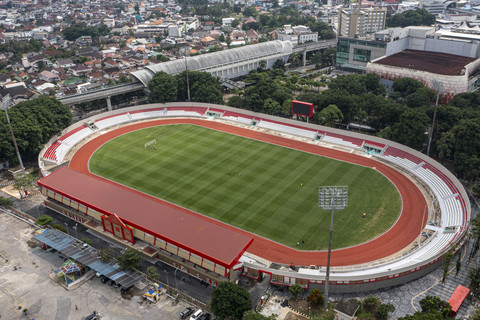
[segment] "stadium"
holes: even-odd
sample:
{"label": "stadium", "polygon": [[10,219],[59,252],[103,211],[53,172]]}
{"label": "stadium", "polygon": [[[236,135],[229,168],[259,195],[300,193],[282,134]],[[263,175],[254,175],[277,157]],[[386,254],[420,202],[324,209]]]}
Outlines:
{"label": "stadium", "polygon": [[271,284],[289,286],[297,283],[310,288],[324,285],[327,256],[325,241],[329,213],[317,207],[319,183],[331,185],[350,185],[348,208],[335,214],[334,245],[331,262],[330,287],[332,292],[355,292],[393,286],[421,277],[437,267],[445,253],[452,248],[457,249],[465,242],[471,214],[469,200],[461,183],[442,165],[419,152],[394,142],[370,136],[217,105],[197,103],[170,103],[138,106],[103,113],[74,124],[52,139],[41,152],[38,159],[43,176],[38,182],[48,207],[81,223],[93,231],[140,251],[148,258],[161,260],[214,285],[220,281],[236,281],[241,275],[260,280],[268,276]]}

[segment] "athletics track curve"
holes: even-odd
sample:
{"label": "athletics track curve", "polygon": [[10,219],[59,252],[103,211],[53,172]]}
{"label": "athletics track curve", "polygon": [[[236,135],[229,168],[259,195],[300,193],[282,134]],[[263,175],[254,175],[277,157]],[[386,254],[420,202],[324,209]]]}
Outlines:
{"label": "athletics track curve", "polygon": [[[76,151],[70,162],[69,167],[81,172],[151,198],[193,215],[198,214],[127,187],[102,178],[89,172],[88,163],[91,156],[98,148],[108,141],[120,135],[136,130],[153,126],[172,124],[192,124],[249,138],[320,155],[376,169],[390,179],[397,188],[402,199],[402,212],[395,225],[382,235],[370,241],[351,247],[333,250],[331,260],[333,266],[343,266],[361,264],[387,257],[400,251],[413,242],[419,234],[421,224],[423,229],[429,217],[424,217],[425,199],[416,185],[404,175],[387,165],[368,158],[273,135],[213,121],[194,119],[181,119],[175,118],[136,123],[118,128],[94,138]],[[200,215],[204,219],[254,237],[254,241],[247,251],[251,253],[276,263],[289,264],[293,262],[297,265],[327,265],[327,251],[300,251],[223,223],[219,221]]]}

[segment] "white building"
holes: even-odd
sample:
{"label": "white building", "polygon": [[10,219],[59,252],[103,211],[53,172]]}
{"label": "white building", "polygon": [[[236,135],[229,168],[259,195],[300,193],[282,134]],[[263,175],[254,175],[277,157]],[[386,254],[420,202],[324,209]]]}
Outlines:
{"label": "white building", "polygon": [[387,9],[384,7],[375,7],[373,8],[359,9],[355,8],[343,9],[339,9],[339,24],[338,28],[339,32],[339,36],[352,38],[358,36],[362,36],[369,33],[374,33],[385,29]]}

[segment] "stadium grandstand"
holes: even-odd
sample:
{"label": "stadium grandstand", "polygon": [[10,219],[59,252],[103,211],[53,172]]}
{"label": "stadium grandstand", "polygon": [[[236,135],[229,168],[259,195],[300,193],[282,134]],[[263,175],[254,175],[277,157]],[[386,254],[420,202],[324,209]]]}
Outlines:
{"label": "stadium grandstand", "polygon": [[[47,197],[46,205],[60,213],[80,222],[90,229],[140,251],[148,257],[160,259],[212,284],[225,280],[234,281],[241,275],[260,280],[265,275],[270,275],[272,284],[288,286],[298,283],[305,287],[322,286],[325,280],[325,268],[319,267],[316,252],[303,252],[283,246],[276,247],[273,253],[261,246],[269,239],[263,239],[172,204],[93,175],[89,175],[63,165],[69,162],[84,142],[109,133],[128,124],[141,124],[154,119],[175,119],[179,121],[195,121],[212,125],[218,123],[225,127],[239,128],[254,135],[259,132],[274,137],[289,137],[292,148],[298,142],[342,152],[347,157],[356,156],[371,159],[380,165],[385,163],[408,180],[413,179],[426,190],[431,204],[425,218],[419,219],[418,230],[404,230],[415,234],[412,240],[396,253],[385,255],[380,252],[366,261],[355,263],[354,253],[369,243],[334,251],[334,256],[346,250],[352,253],[351,263],[333,264],[330,276],[331,292],[347,292],[369,290],[401,284],[423,276],[438,266],[444,254],[453,246],[459,248],[465,241],[471,214],[470,202],[464,188],[454,175],[436,161],[417,151],[394,142],[367,135],[216,105],[197,103],[170,103],[138,106],[113,111],[91,117],[84,122],[74,124],[52,139],[40,153],[38,160],[44,178],[38,181],[42,194]],[[289,268],[289,258],[301,261],[295,269]],[[92,187],[79,189],[77,185],[88,185]],[[381,241],[385,234],[371,241]]]}

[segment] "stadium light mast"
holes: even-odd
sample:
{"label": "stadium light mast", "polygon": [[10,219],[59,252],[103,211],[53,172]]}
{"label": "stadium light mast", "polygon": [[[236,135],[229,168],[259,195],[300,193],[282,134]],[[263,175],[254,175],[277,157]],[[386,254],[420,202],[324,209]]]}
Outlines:
{"label": "stadium light mast", "polygon": [[429,131],[429,137],[427,151],[426,155],[429,156],[432,139],[434,127],[435,125],[436,116],[438,107],[439,99],[440,94],[444,92],[443,84],[439,81],[435,79],[433,81],[433,85],[434,89],[437,93],[436,101],[433,118],[432,123],[432,125]]}
{"label": "stadium light mast", "polygon": [[26,175],[25,170],[19,150],[16,141],[11,123],[8,114],[8,108],[11,103],[11,99],[10,94],[8,94],[3,97],[2,98],[2,109],[4,110],[9,128],[12,138],[16,153],[24,176]]}
{"label": "stadium light mast", "polygon": [[185,61],[186,80],[187,88],[187,102],[190,102],[190,90],[189,83],[188,68],[187,61],[187,57],[185,54],[184,58],[185,58],[184,62]]}
{"label": "stadium light mast", "polygon": [[320,186],[319,189],[319,201],[318,199],[319,206],[325,210],[331,210],[331,219],[329,241],[328,252],[327,267],[325,281],[325,289],[324,310],[328,310],[327,309],[329,294],[329,282],[330,270],[331,250],[332,242],[333,226],[333,222],[334,214],[335,210],[341,210],[345,208],[348,204],[348,186]]}

